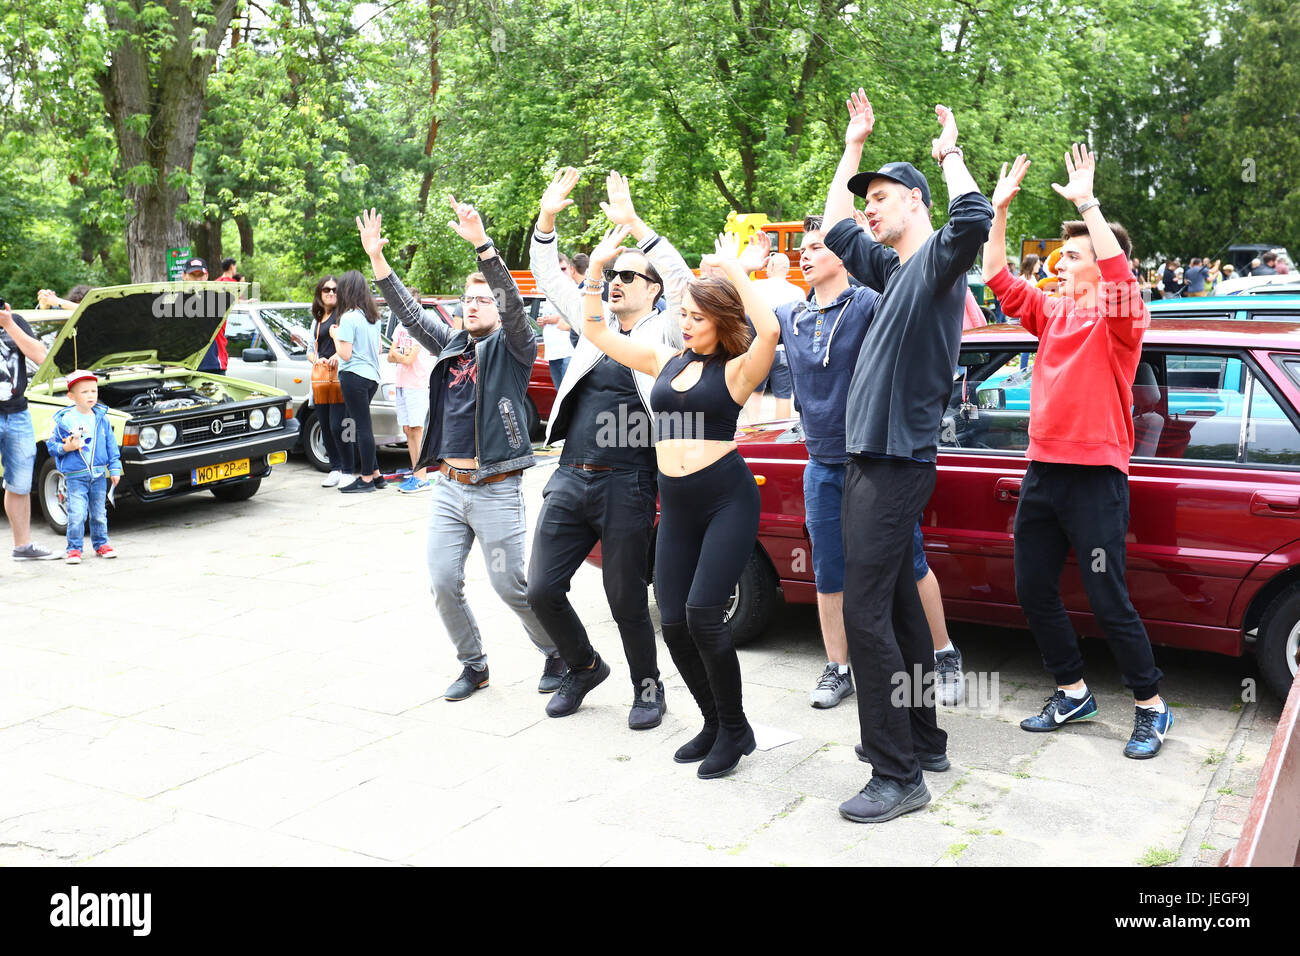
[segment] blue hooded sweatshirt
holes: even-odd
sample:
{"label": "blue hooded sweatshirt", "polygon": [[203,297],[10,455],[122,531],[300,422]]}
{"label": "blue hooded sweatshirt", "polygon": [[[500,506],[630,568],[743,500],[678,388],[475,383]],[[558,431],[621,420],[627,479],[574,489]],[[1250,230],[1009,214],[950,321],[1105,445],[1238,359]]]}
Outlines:
{"label": "blue hooded sweatshirt", "polygon": [[95,474],[122,475],[122,470],[118,446],[107,417],[108,407],[100,402],[91,408],[95,418],[96,432],[88,447],[66,452],[62,448],[63,443],[72,433],[68,423],[69,414],[77,412],[75,404],[65,407],[54,415],[52,436],[47,440],[47,450],[54,459],[58,471],[65,476]]}

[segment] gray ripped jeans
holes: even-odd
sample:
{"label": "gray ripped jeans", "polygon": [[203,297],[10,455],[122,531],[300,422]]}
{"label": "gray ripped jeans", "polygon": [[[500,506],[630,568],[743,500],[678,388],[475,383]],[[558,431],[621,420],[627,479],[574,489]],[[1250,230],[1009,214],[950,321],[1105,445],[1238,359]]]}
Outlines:
{"label": "gray ripped jeans", "polygon": [[525,556],[526,526],[521,474],[488,484],[470,485],[453,481],[436,472],[432,477],[431,510],[427,543],[427,561],[437,609],[462,663],[481,669],[487,664],[479,629],[464,594],[464,568],[475,537],[480,542],[490,582],[501,599],[517,614],[529,638],[544,655],[553,656],[558,652],[526,601]]}

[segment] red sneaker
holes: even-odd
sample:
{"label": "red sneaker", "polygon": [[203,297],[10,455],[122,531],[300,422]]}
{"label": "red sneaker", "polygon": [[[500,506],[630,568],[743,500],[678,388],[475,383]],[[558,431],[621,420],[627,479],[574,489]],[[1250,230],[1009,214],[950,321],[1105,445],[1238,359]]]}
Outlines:
{"label": "red sneaker", "polygon": [[66,563],[71,565],[80,563],[82,555],[81,551],[77,549],[68,549],[65,556]]}
{"label": "red sneaker", "polygon": [[96,554],[102,558],[116,558],[117,554],[110,544],[106,544],[96,548]]}

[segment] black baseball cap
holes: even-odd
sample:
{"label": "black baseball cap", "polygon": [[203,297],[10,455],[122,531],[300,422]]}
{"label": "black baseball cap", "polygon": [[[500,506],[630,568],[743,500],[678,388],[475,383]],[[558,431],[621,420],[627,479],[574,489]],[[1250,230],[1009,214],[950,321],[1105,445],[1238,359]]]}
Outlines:
{"label": "black baseball cap", "polygon": [[195,257],[186,260],[183,268],[185,273],[187,273],[201,270],[206,272],[207,268],[205,260],[201,258]]}
{"label": "black baseball cap", "polygon": [[912,164],[905,162],[893,162],[882,166],[878,171],[858,173],[849,180],[848,187],[851,192],[860,197],[866,197],[869,183],[876,178],[884,178],[902,184],[908,189],[916,188],[920,190],[924,204],[928,207],[932,204],[929,186],[925,178]]}

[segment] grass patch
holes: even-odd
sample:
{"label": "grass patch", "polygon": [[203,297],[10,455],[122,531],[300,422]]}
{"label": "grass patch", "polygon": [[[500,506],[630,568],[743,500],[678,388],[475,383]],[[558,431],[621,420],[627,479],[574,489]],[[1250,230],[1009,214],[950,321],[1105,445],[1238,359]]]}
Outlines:
{"label": "grass patch", "polygon": [[1235,790],[1230,786],[1225,786],[1218,788],[1217,793],[1224,795],[1235,795]]}
{"label": "grass patch", "polygon": [[1138,865],[1150,867],[1164,866],[1174,863],[1177,859],[1178,855],[1175,851],[1160,847],[1148,847],[1137,861]]}
{"label": "grass patch", "polygon": [[968,847],[966,843],[954,844],[948,847],[943,854],[945,858],[956,860],[963,854]]}
{"label": "grass patch", "polygon": [[1205,765],[1216,765],[1221,762],[1225,755],[1225,751],[1216,749],[1211,749],[1204,762]]}

